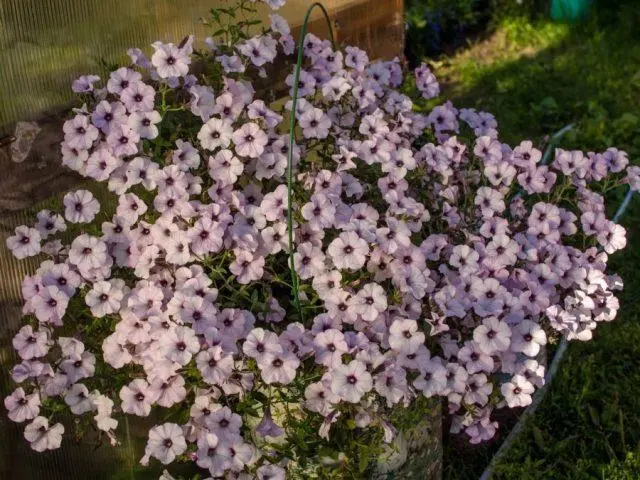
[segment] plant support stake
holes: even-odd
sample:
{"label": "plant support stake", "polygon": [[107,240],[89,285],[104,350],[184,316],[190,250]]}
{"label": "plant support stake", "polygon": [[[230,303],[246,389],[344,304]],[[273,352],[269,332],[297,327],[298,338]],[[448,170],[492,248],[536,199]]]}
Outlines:
{"label": "plant support stake", "polygon": [[293,301],[295,306],[298,311],[300,321],[304,320],[299,298],[299,285],[294,263],[294,246],[292,196],[293,180],[293,152],[295,144],[295,136],[296,114],[300,73],[302,65],[304,48],[304,43],[307,32],[308,24],[311,14],[315,7],[320,8],[327,22],[331,41],[333,49],[335,50],[335,43],[333,31],[330,18],[327,10],[321,3],[315,2],[307,10],[302,26],[298,43],[298,50],[297,63],[294,71],[292,99],[292,103],[290,119],[289,146],[287,160],[287,223],[288,233],[289,263],[291,275]]}

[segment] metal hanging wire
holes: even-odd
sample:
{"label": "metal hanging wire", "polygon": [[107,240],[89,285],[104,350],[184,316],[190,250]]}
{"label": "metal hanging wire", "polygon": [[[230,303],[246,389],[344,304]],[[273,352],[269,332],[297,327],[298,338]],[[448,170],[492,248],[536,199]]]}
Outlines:
{"label": "metal hanging wire", "polygon": [[298,311],[300,321],[303,321],[303,314],[300,302],[299,293],[299,280],[295,269],[294,260],[293,205],[292,206],[293,176],[293,154],[295,143],[296,112],[298,96],[300,72],[302,67],[304,48],[304,43],[311,14],[316,7],[320,9],[326,19],[333,49],[335,50],[335,42],[332,25],[327,9],[319,2],[314,2],[307,10],[301,29],[298,47],[297,63],[294,72],[293,82],[292,103],[290,117],[289,146],[287,160],[287,221],[289,256],[289,264],[291,275],[291,282],[293,301],[295,306]]}

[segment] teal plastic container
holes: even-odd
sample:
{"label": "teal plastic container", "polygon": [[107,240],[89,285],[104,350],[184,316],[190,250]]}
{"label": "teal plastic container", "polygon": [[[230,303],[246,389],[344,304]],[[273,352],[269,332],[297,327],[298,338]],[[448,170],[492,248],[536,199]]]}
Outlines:
{"label": "teal plastic container", "polygon": [[558,21],[573,22],[578,21],[586,17],[589,12],[591,4],[591,0],[552,0],[551,5],[550,15],[553,20]]}

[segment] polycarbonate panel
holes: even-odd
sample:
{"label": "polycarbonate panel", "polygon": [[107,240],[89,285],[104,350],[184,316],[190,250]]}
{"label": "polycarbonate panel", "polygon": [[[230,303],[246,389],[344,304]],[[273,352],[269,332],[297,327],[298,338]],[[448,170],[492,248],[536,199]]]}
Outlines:
{"label": "polycarbonate panel", "polygon": [[[211,7],[230,5],[230,0],[0,0],[0,134],[9,134],[12,122],[30,118],[42,111],[66,103],[71,99],[70,82],[78,75],[91,72],[104,72],[101,61],[113,62],[126,61],[126,50],[131,47],[139,47],[147,52],[151,50],[150,43],[156,40],[179,42],[189,33],[194,33],[201,42],[210,32],[200,21]],[[380,11],[381,7],[386,11],[384,22],[398,21],[390,14],[401,10],[403,2],[395,0],[326,0],[322,3],[329,9],[332,15],[366,2],[369,10],[363,18],[358,18],[359,29],[364,28],[370,14],[380,21],[379,16],[369,8]],[[278,12],[287,18],[293,26],[301,24],[310,0],[290,0]],[[261,18],[266,19],[271,10],[265,4],[258,4]],[[346,21],[337,30],[349,30],[351,21]],[[320,14],[318,9],[311,18],[316,19]]]}

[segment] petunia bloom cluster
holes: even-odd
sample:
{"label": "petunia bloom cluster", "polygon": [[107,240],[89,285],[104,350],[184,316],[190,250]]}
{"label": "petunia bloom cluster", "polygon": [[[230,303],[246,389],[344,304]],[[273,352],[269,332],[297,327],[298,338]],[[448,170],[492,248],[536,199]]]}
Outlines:
{"label": "petunia bloom cluster", "polygon": [[[26,422],[25,437],[37,451],[58,448],[65,428],[44,416],[46,406],[62,401],[73,414],[88,419],[115,444],[122,433],[119,426],[124,415],[157,418],[159,410],[173,412],[172,420],[151,427],[142,463],[191,461],[212,477],[281,479],[305,460],[300,453],[300,422],[312,424],[314,444],[330,444],[336,429],[355,424],[359,432],[375,432],[387,443],[397,434],[390,414],[422,397],[443,399],[453,419],[452,431],[465,432],[473,443],[492,439],[499,425],[493,418],[495,409],[525,407],[545,380],[544,345],[560,336],[588,341],[599,322],[613,321],[620,306],[614,292],[622,287],[621,279],[606,272],[608,256],[626,246],[625,229],[605,217],[603,181],[640,183],[624,152],[611,148],[602,153],[556,150],[551,164],[543,165],[541,149],[528,140],[512,147],[500,141],[497,121],[490,113],[454,107],[449,101],[420,114],[414,104],[439,96],[439,83],[426,64],[405,76],[399,60],[371,62],[365,52],[351,45],[341,52],[310,33],[306,38],[295,113],[290,102],[271,102],[251,84],[278,61],[292,70],[283,83],[292,93],[294,44],[287,21],[272,13],[270,27],[233,45],[208,38],[206,51],[194,51],[193,36],[178,44],[154,42],[150,59],[139,49],[130,49],[131,64],[113,71],[105,83],[93,75],[73,82],[87,103],[64,123],[63,164],[102,185],[109,200],[99,202],[97,191],[82,189],[64,195],[62,212],[42,211],[33,226],[20,226],[6,243],[18,259],[42,254],[41,267],[23,282],[25,324],[12,341],[21,361],[11,372],[18,387],[4,402],[12,421]],[[293,262],[300,285],[300,310],[291,299],[287,214],[293,211]],[[289,154],[296,171],[291,205],[285,181]],[[287,124],[292,114],[297,120],[295,144],[290,152]],[[278,9],[285,1],[268,1]]]}

